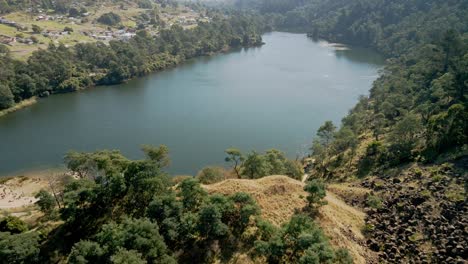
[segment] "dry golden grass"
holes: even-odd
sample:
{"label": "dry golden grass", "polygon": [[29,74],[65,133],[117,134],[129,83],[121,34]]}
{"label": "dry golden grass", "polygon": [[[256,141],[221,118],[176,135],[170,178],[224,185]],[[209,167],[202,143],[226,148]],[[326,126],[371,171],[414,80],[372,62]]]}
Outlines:
{"label": "dry golden grass", "polygon": [[[261,208],[263,217],[276,225],[281,225],[289,220],[296,210],[301,210],[306,204],[305,198],[307,194],[303,189],[304,183],[290,178],[286,176],[269,176],[257,180],[239,179],[230,179],[210,185],[202,186],[210,193],[219,193],[228,195],[238,192],[244,192],[248,193],[254,197]],[[325,233],[330,239],[331,244],[336,248],[347,248],[356,263],[374,263],[377,256],[365,247],[365,239],[360,230],[364,225],[365,213],[348,205],[337,197],[331,190],[340,190],[344,192],[358,192],[361,196],[367,193],[366,189],[334,184],[331,189],[327,193],[325,200],[329,203],[320,209],[320,215],[317,220]]]}
{"label": "dry golden grass", "polygon": [[305,198],[307,194],[303,189],[304,184],[301,182],[285,176],[269,176],[257,180],[239,179],[230,179],[210,185],[204,185],[204,188],[210,193],[232,194],[238,192],[244,192],[248,193],[254,197],[262,210],[262,217],[263,217],[278,226],[288,221],[295,211],[303,208],[306,204]]}
{"label": "dry golden grass", "polygon": [[337,248],[346,248],[352,256],[355,263],[377,263],[377,256],[365,246],[365,239],[360,229],[364,226],[365,213],[357,209],[346,204],[331,192],[329,190],[325,199],[328,203],[320,209],[320,214],[318,218],[318,222],[326,234],[330,239],[332,245]]}
{"label": "dry golden grass", "polygon": [[21,109],[36,103],[37,102],[37,98],[36,97],[32,97],[32,98],[27,99],[20,102],[11,107],[0,111],[0,117],[13,112]]}

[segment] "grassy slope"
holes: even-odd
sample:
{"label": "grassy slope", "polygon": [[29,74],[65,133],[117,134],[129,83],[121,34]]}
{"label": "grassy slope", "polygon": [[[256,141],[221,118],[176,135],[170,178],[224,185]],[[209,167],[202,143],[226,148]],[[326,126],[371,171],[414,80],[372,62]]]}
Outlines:
{"label": "grassy slope", "polygon": [[[205,185],[204,188],[210,193],[232,194],[236,192],[245,192],[250,194],[254,197],[261,208],[263,217],[276,225],[280,225],[288,221],[295,211],[300,210],[307,205],[305,199],[307,194],[303,189],[304,183],[297,181],[286,176],[269,176],[257,180],[237,179],[231,179],[210,185]],[[361,210],[351,207],[331,192],[338,188],[342,189],[351,188],[345,185],[332,185],[326,196],[327,205],[323,206],[318,221],[324,231],[330,239],[331,244],[337,248],[342,247],[348,249],[356,263],[366,263],[366,260],[371,262],[376,260],[376,255],[365,247],[365,241],[361,230],[365,222],[365,214]]]}

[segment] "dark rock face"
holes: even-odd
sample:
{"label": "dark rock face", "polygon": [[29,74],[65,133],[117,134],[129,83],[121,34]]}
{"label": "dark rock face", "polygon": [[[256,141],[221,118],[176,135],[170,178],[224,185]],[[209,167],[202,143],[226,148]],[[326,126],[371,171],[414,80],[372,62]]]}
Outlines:
{"label": "dark rock face", "polygon": [[[424,168],[422,177],[420,168],[416,174],[410,170],[402,172],[398,179],[392,178],[386,179],[378,178],[379,184],[375,184],[375,180],[366,180],[362,182],[362,186],[373,189],[383,200],[383,208],[375,209],[367,209],[366,227],[369,227],[367,233],[367,245],[371,250],[379,252],[380,261],[391,263],[468,263],[468,208],[466,192],[462,190],[466,184],[468,175],[465,169],[457,169],[453,166],[446,167],[441,166]],[[454,194],[453,186],[461,186],[461,191]]]}

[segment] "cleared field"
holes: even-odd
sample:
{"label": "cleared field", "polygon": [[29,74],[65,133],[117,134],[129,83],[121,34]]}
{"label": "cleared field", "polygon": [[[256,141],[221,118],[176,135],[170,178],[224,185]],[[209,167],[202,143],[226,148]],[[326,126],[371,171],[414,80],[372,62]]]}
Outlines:
{"label": "cleared field", "polygon": [[[122,9],[120,5],[108,4],[102,5],[87,8],[89,15],[81,21],[76,19],[70,19],[67,15],[49,14],[57,18],[54,20],[37,20],[38,14],[32,14],[25,12],[15,12],[2,16],[8,20],[13,21],[28,29],[20,31],[13,27],[0,24],[0,35],[4,35],[9,37],[36,38],[38,42],[30,44],[17,42],[10,43],[9,46],[12,56],[18,59],[25,60],[36,50],[47,47],[50,43],[72,46],[78,43],[89,42],[94,42],[98,40],[84,34],[84,32],[92,32],[108,30],[108,26],[95,22],[102,14],[112,12],[119,15],[122,21],[119,25],[110,28],[117,29],[121,26],[129,28],[136,28],[138,20],[137,17],[149,10],[131,6]],[[157,7],[161,12],[161,19],[168,25],[177,24],[180,18],[187,19],[191,19],[198,18],[200,15],[183,6],[177,8],[169,7],[163,8]],[[32,30],[32,25],[37,25],[43,30],[58,32],[63,31],[65,27],[74,29],[70,34],[56,37],[45,37],[40,34],[34,34]],[[184,28],[192,28],[197,25],[184,25]],[[157,28],[151,29],[155,33],[157,32]]]}

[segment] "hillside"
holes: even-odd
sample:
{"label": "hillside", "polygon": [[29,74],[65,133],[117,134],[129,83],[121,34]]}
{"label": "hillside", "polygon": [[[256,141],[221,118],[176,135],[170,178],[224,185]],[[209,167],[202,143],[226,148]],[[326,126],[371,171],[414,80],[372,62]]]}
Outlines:
{"label": "hillside", "polygon": [[[219,193],[227,195],[231,195],[237,192],[244,192],[249,194],[254,197],[261,209],[262,215],[264,218],[277,225],[285,224],[291,217],[294,213],[302,210],[306,206],[306,202],[304,198],[308,195],[303,189],[304,183],[290,178],[286,176],[269,176],[255,180],[241,179],[229,179],[218,183],[202,186],[210,193]],[[325,233],[330,239],[331,244],[337,248],[346,248],[350,253],[356,263],[377,263],[377,255],[365,247],[365,239],[361,231],[365,223],[366,214],[361,210],[351,207],[335,195],[331,190],[338,188],[342,190],[350,187],[343,185],[333,185],[327,193],[325,200],[328,203],[320,209],[320,214],[318,218],[318,222],[323,229]]]}

